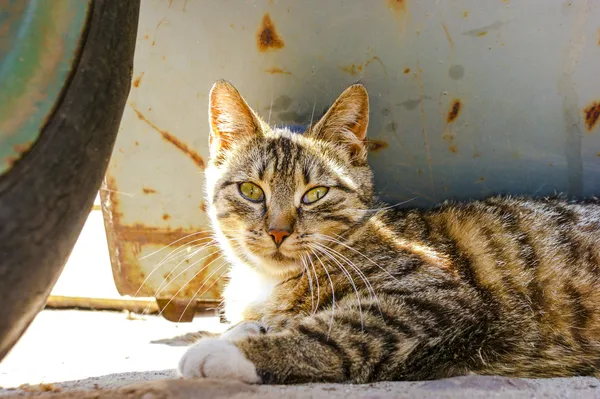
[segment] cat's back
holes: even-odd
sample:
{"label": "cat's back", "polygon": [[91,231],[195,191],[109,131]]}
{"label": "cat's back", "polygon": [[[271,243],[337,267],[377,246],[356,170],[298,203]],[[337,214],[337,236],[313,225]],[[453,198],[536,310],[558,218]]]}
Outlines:
{"label": "cat's back", "polygon": [[526,314],[539,323],[544,334],[574,345],[600,340],[600,200],[593,199],[576,203],[556,198],[536,199],[521,197],[493,197],[486,200],[463,203],[446,203],[435,209],[427,210],[407,210],[387,212],[382,220],[395,234],[423,251],[428,251],[444,261],[449,271],[479,290],[487,292],[507,310]]}

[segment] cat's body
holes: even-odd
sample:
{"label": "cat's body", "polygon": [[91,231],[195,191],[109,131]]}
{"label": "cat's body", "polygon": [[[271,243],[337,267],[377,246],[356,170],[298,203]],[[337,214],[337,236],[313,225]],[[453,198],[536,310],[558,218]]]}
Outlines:
{"label": "cat's body", "polygon": [[[351,86],[320,121],[303,135],[268,128],[247,106],[231,86],[218,82],[211,94],[211,169],[207,185],[211,214],[219,242],[232,263],[231,281],[225,293],[227,318],[241,323],[220,339],[202,339],[184,355],[179,368],[185,377],[234,378],[249,382],[278,383],[326,381],[363,383],[377,380],[428,379],[475,373],[531,377],[596,375],[600,369],[600,201],[576,204],[554,199],[496,197],[483,201],[444,205],[432,210],[400,210],[373,204],[371,174],[363,145],[368,121],[368,102],[362,86]],[[236,136],[237,143],[223,141]]]}

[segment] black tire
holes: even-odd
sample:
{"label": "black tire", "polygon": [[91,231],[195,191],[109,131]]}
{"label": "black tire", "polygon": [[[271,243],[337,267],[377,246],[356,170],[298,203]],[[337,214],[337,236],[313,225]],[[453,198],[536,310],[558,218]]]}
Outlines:
{"label": "black tire", "polygon": [[106,170],[130,87],[140,4],[138,0],[94,0],[81,47],[69,82],[51,116],[34,145],[0,180],[0,360],[6,355],[44,305],[80,233]]}

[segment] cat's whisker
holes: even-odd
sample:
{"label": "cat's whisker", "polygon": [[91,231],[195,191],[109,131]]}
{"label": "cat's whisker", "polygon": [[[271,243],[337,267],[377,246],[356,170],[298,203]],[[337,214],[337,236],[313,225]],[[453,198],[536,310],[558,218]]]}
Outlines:
{"label": "cat's whisker", "polygon": [[366,276],[354,262],[338,251],[334,249],[320,243],[316,242],[315,245],[316,245],[329,252],[330,252],[337,257],[342,260],[354,270],[361,278],[365,284],[367,288],[372,294],[372,295],[376,295],[374,290],[372,286],[368,280]]}
{"label": "cat's whisker", "polygon": [[[152,275],[162,266],[167,263],[171,259],[171,255],[175,252],[179,252],[184,251],[188,248],[186,243],[183,246],[173,250],[150,271],[138,288],[134,295],[136,297]],[[205,237],[200,239],[194,240],[187,244],[191,244],[193,242],[197,242],[209,238]],[[144,256],[140,260],[144,259],[148,256]]]}
{"label": "cat's whisker", "polygon": [[192,245],[188,246],[187,245],[177,251],[179,253],[173,255],[168,258],[163,259],[157,266],[158,267],[171,261],[175,261],[181,258],[185,258],[180,262],[182,263],[191,258],[204,249],[208,247],[216,245],[216,240],[210,240],[210,241],[199,244]]}
{"label": "cat's whisker", "polygon": [[[195,244],[193,243],[202,242],[208,240],[210,241],[214,239],[209,236],[208,237],[204,237],[187,242],[178,247],[174,249],[162,259],[159,263],[160,264],[164,263],[171,259],[171,257],[177,256],[180,253],[184,252],[191,246],[193,245],[190,244],[199,245],[203,245],[201,244]],[[145,257],[140,259],[140,260],[145,258]]]}
{"label": "cat's whisker", "polygon": [[315,244],[343,261],[355,271],[363,281],[369,292],[370,298],[376,302],[380,313],[381,313],[380,301],[372,285],[369,281],[367,277],[360,269],[357,265],[345,256],[339,252],[333,249],[319,243],[315,243]]}
{"label": "cat's whisker", "polygon": [[[213,275],[207,277],[203,283],[196,291],[182,312],[177,322],[181,322],[181,320],[183,316],[186,312],[191,303],[194,301],[197,296],[201,296],[203,295],[219,281],[227,271],[227,268],[220,274],[218,278],[215,279],[211,285],[206,288],[206,290],[199,294],[200,289],[204,286],[206,281]],[[226,260],[225,262],[224,260],[215,270],[215,271],[220,270],[224,267],[223,266],[227,264]]]}
{"label": "cat's whisker", "polygon": [[273,90],[271,93],[271,101],[269,111],[267,125],[270,125],[271,113],[272,113],[273,101]]}
{"label": "cat's whisker", "polygon": [[313,106],[311,114],[310,125],[309,123],[309,128],[311,127],[313,123],[314,117],[316,106],[316,95],[314,98]]}
{"label": "cat's whisker", "polygon": [[[159,266],[170,261],[178,258],[181,256],[185,256],[189,255],[190,251],[192,251],[200,246],[207,245],[211,243],[216,242],[213,238],[207,237],[202,239],[194,240],[181,246],[181,247],[173,251],[159,262]],[[196,242],[200,242],[199,244],[193,244]]]}
{"label": "cat's whisker", "polygon": [[311,297],[311,314],[314,314],[315,310],[315,307],[314,296],[312,278],[310,270],[307,264],[303,255],[302,254],[300,258],[304,270],[307,274],[307,278],[308,280]]}
{"label": "cat's whisker", "polygon": [[385,269],[368,257],[361,252],[357,250],[338,240],[337,240],[330,236],[321,234],[318,234],[322,239],[327,240],[331,242],[336,243],[343,246],[348,249],[360,255],[370,262],[396,281],[400,281],[398,279],[387,270]]}
{"label": "cat's whisker", "polygon": [[[223,255],[219,255],[218,257],[212,260],[200,270],[197,272],[180,287],[177,292],[173,295],[172,296],[159,313],[159,315],[161,315],[163,310],[167,308],[167,307],[188,284],[194,279],[204,270],[213,263],[223,257]],[[207,280],[216,272],[214,271],[208,276],[207,276],[205,280]]]}
{"label": "cat's whisker", "polygon": [[[170,282],[175,280],[181,275],[194,266],[199,263],[203,260],[213,255],[214,255],[214,251],[201,258],[195,261],[189,265],[176,276],[170,280],[170,278],[173,274],[183,263],[191,258],[201,251],[208,248],[217,246],[212,242],[196,250],[190,255],[181,261],[174,267],[169,272],[157,289],[158,293],[162,292],[162,290],[166,288]],[[165,281],[167,283],[163,288]],[[158,295],[156,292],[154,296]]]}
{"label": "cat's whisker", "polygon": [[[154,297],[156,297],[174,281],[180,276],[188,270],[208,257],[215,255],[212,253],[196,261],[189,265],[176,276],[169,281],[168,281],[166,285],[162,286],[167,279],[163,281],[157,290],[158,292],[155,293]],[[223,253],[213,260],[196,272],[197,273],[185,283],[184,286],[188,284],[200,273],[204,270],[214,262],[224,256]],[[177,292],[178,294],[183,287]]]}
{"label": "cat's whisker", "polygon": [[417,196],[410,199],[391,205],[379,208],[365,209],[351,208],[348,210],[352,210],[362,212],[375,212],[389,209],[404,205],[413,201],[419,198],[418,196]]}
{"label": "cat's whisker", "polygon": [[329,338],[333,325],[334,320],[335,308],[335,294],[334,285],[329,272],[328,271],[325,265],[315,251],[311,248],[311,251],[313,254],[321,264],[329,280],[332,292],[332,313],[330,321],[330,323],[328,331],[327,338]]}
{"label": "cat's whisker", "polygon": [[[170,271],[157,288],[154,293],[153,297],[156,298],[174,281],[181,275],[194,266],[199,263],[206,258],[212,255],[212,253],[196,261],[189,265],[176,276],[170,280],[169,278],[173,273],[185,260],[182,261],[178,264]],[[192,279],[209,266],[206,265],[196,273]],[[144,310],[144,313],[148,311],[150,307],[149,303]],[[187,282],[191,281],[191,279]]]}
{"label": "cat's whisker", "polygon": [[364,331],[364,322],[361,303],[360,296],[358,290],[354,281],[351,275],[345,267],[336,259],[330,254],[320,248],[316,246],[312,247],[331,260],[337,265],[348,280],[352,286],[356,296],[357,300],[361,325],[361,330]]}
{"label": "cat's whisker", "polygon": [[197,231],[199,232],[191,233],[180,238],[165,246],[160,249],[153,252],[138,259],[142,260],[148,257],[152,256],[157,253],[185,239],[198,234],[206,234],[206,232],[204,231]]}
{"label": "cat's whisker", "polygon": [[316,293],[317,299],[315,307],[313,314],[319,309],[320,299],[320,289],[319,276],[318,276],[313,262],[310,256],[307,256],[307,259],[310,264],[313,271],[313,273],[315,277],[316,289]]}

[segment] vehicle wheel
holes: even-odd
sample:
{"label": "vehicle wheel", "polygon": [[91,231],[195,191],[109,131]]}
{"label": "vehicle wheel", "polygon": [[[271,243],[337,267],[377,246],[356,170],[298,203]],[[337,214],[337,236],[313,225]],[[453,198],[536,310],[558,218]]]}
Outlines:
{"label": "vehicle wheel", "polygon": [[115,1],[93,0],[83,32],[78,53],[74,58],[69,80],[61,92],[45,125],[32,145],[0,179],[0,360],[6,355],[44,305],[79,235],[91,208],[108,163],[130,87],[140,0]]}

